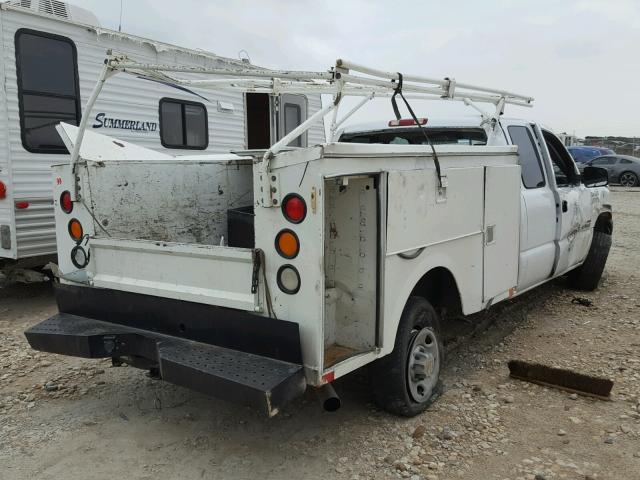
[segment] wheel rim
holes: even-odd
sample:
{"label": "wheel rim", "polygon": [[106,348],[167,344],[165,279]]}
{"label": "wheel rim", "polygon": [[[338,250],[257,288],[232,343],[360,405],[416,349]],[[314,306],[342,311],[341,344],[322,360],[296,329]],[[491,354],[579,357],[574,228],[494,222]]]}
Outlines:
{"label": "wheel rim", "polygon": [[628,187],[635,186],[636,182],[636,178],[634,174],[628,172],[621,175],[620,180],[621,185]]}
{"label": "wheel rim", "polygon": [[429,328],[424,328],[421,330],[416,330],[409,348],[409,355],[407,369],[407,382],[410,394],[414,401],[421,403],[429,399],[433,389],[438,381],[440,365],[440,359],[438,343],[434,332]]}

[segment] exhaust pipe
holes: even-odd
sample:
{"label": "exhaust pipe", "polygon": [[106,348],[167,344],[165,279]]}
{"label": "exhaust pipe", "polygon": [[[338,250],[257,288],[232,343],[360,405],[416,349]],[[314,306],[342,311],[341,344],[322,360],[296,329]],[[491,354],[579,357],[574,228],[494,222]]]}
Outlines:
{"label": "exhaust pipe", "polygon": [[341,405],[341,401],[330,382],[321,387],[317,388],[316,392],[324,410],[329,412],[333,412],[338,410]]}

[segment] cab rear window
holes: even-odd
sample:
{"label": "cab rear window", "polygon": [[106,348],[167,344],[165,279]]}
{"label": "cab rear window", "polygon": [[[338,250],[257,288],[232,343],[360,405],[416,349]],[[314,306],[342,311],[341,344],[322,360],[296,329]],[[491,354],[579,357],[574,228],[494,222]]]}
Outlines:
{"label": "cab rear window", "polygon": [[[341,136],[340,142],[353,143],[394,144],[410,144],[414,145],[427,144],[426,140],[420,130],[414,127],[402,129],[392,128],[375,131],[351,133],[346,133]],[[485,131],[480,128],[426,128],[427,133],[432,143],[437,144],[478,145],[486,145],[487,139]]]}

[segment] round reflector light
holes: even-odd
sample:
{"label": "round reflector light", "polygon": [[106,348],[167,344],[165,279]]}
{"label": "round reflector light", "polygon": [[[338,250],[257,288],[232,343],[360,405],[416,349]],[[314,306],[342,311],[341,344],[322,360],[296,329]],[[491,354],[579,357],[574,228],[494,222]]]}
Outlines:
{"label": "round reflector light", "polygon": [[284,199],[282,203],[282,208],[283,214],[287,220],[293,223],[301,223],[304,219],[306,215],[306,204],[304,200],[300,195],[296,194],[288,194]]}
{"label": "round reflector light", "polygon": [[60,206],[63,211],[68,214],[72,212],[73,208],[73,203],[71,199],[71,195],[69,191],[63,191],[60,197]]}
{"label": "round reflector light", "polygon": [[284,265],[279,268],[277,274],[277,283],[280,289],[285,293],[290,294],[294,294],[298,292],[300,288],[300,276],[296,268],[291,265]]}
{"label": "round reflector light", "polygon": [[298,255],[300,248],[299,240],[297,236],[293,231],[288,229],[283,229],[285,230],[280,231],[276,237],[275,246],[278,253],[283,257],[289,259],[293,259]]}
{"label": "round reflector light", "polygon": [[81,245],[76,245],[71,252],[71,258],[72,262],[76,267],[81,269],[86,267],[88,265],[90,258],[89,254]]}
{"label": "round reflector light", "polygon": [[74,218],[69,221],[68,228],[69,233],[71,237],[74,241],[78,242],[82,239],[84,235],[83,231],[83,227],[77,219]]}

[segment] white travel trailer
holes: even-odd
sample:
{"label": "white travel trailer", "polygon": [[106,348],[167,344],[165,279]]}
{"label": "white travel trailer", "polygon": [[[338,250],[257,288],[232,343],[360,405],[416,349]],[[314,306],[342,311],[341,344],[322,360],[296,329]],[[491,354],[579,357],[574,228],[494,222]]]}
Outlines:
{"label": "white travel trailer", "polygon": [[[17,267],[42,266],[55,256],[56,247],[50,165],[66,162],[69,154],[55,129],[56,123],[78,124],[83,113],[82,108],[98,78],[107,50],[114,50],[142,62],[203,67],[256,69],[248,63],[221,57],[202,51],[183,48],[102,28],[92,12],[55,0],[17,0],[0,4],[1,58],[0,74],[4,87],[0,101],[0,195],[0,270],[16,272]],[[219,153],[250,148],[266,148],[321,107],[320,96],[285,95],[280,97],[256,93],[214,92],[174,86],[161,80],[145,81],[124,75],[109,82],[91,114],[88,126],[93,131],[108,134],[145,147],[178,155],[199,151]],[[318,125],[297,141],[299,147],[321,143],[324,139],[324,127]]]}

